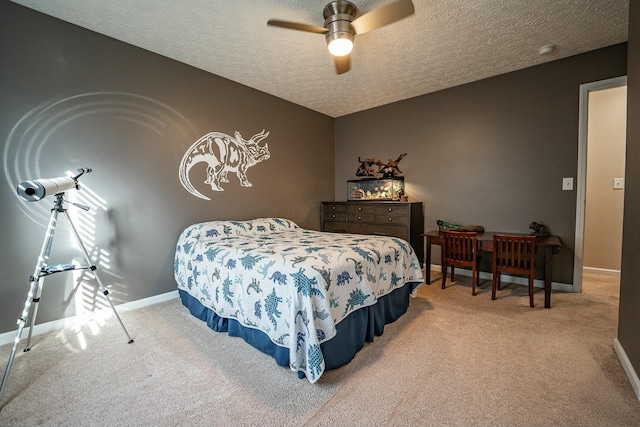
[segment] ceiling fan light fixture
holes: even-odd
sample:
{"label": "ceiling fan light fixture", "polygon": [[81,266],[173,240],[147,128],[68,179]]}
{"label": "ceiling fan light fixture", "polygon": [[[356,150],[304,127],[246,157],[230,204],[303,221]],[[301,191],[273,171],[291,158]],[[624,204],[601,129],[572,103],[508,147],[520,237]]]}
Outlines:
{"label": "ceiling fan light fixture", "polygon": [[324,26],[328,31],[326,34],[326,40],[330,53],[334,56],[346,56],[352,51],[355,32],[352,27],[351,24],[355,16],[356,10],[352,3],[348,2],[333,2],[326,6],[324,12],[325,19]]}
{"label": "ceiling fan light fixture", "polygon": [[353,35],[349,33],[341,33],[337,37],[330,39],[332,40],[327,39],[329,52],[334,56],[343,56],[347,55],[352,51],[353,45]]}

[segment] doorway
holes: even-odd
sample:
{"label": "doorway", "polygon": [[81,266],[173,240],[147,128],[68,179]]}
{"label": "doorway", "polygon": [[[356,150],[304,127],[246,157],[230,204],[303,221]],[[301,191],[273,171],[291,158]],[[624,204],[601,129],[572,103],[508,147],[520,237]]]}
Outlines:
{"label": "doorway", "polygon": [[[622,235],[622,209],[624,186],[624,153],[626,142],[626,89],[627,77],[616,78],[580,85],[578,166],[576,182],[576,221],[573,292],[582,292],[583,272],[584,268],[614,274],[619,271]],[[612,112],[617,108],[621,117],[607,118],[602,105],[594,105],[593,101],[604,102],[615,102]]]}

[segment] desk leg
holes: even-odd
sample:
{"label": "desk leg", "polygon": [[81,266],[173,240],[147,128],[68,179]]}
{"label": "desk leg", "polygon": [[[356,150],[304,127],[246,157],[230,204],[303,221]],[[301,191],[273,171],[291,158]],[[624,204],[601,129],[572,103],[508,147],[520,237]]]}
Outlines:
{"label": "desk leg", "polygon": [[425,274],[425,283],[429,285],[431,284],[431,239],[429,236],[425,236],[424,260]]}
{"label": "desk leg", "polygon": [[545,308],[551,308],[551,293],[552,271],[552,259],[553,255],[551,246],[547,246],[545,249]]}

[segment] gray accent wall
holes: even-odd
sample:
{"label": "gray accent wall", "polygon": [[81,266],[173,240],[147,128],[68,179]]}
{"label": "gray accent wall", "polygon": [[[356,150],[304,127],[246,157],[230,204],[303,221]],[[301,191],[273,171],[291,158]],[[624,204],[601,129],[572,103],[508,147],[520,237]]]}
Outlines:
{"label": "gray accent wall", "polygon": [[[72,206],[68,209],[91,254],[96,257],[99,276],[111,290],[116,305],[176,290],[172,263],[179,233],[190,224],[211,220],[237,220],[273,216],[289,218],[305,228],[319,229],[320,201],[334,197],[333,119],[321,114],[186,65],[115,40],[9,2],[0,2],[0,140],[4,174],[0,178],[0,233],[2,240],[0,295],[0,333],[15,330],[45,234],[54,198],[28,203],[16,197],[16,186],[25,179],[54,178],[81,167],[91,167],[93,172],[80,178],[81,190],[69,190],[68,197],[95,207],[87,214]],[[233,135],[237,130],[246,140],[265,129],[271,134],[259,145],[268,144],[271,158],[249,168],[246,175],[253,187],[243,187],[234,173],[229,173],[229,183],[223,184],[224,191],[214,192],[206,183],[206,163],[193,167],[189,178],[198,191],[212,200],[202,200],[187,192],[177,177],[183,153],[200,137],[212,131]],[[36,323],[41,323],[75,315],[79,311],[104,306],[104,297],[92,291],[94,282],[88,275],[65,273],[47,277]],[[68,263],[82,256],[73,245],[68,225],[60,215],[49,264]]]}
{"label": "gray accent wall", "polygon": [[618,335],[618,339],[635,371],[636,375],[640,374],[640,341],[639,337],[640,315],[640,251],[640,171],[635,163],[640,157],[640,2],[631,0],[629,7],[628,75],[627,82],[627,140],[625,189],[621,280]]}
{"label": "gray accent wall", "polygon": [[[562,191],[563,177],[577,177],[579,114],[579,90],[581,84],[626,75],[626,43],[602,49],[387,105],[336,119],[335,129],[336,175],[336,199],[343,200],[346,196],[346,181],[354,178],[359,158],[396,159],[400,153],[409,153],[399,164],[405,176],[406,189],[411,201],[422,201],[425,207],[425,230],[434,230],[438,219],[465,225],[482,225],[486,230],[528,233],[531,221],[542,223],[562,239],[563,248],[554,258],[553,281],[572,285],[576,216],[576,191]],[[490,259],[486,256],[481,269],[490,271]],[[439,250],[434,250],[434,263],[439,264]],[[536,276],[542,278],[542,270]]]}

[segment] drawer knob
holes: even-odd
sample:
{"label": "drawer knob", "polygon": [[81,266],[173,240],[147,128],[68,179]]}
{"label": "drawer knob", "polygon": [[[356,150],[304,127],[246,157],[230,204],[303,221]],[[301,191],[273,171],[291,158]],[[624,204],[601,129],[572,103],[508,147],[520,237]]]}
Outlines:
{"label": "drawer knob", "polygon": [[388,221],[391,222],[392,222],[392,218],[388,218]]}
{"label": "drawer knob", "polygon": [[362,220],[362,217],[360,216],[358,216],[358,220]]}
{"label": "drawer knob", "polygon": [[336,206],[332,206],[332,210],[336,210]]}
{"label": "drawer knob", "polygon": [[361,211],[362,209],[362,207],[358,207],[358,211]]}
{"label": "drawer knob", "polygon": [[336,218],[336,215],[334,214],[333,213],[332,218]]}
{"label": "drawer knob", "polygon": [[388,212],[392,212],[393,210],[393,208],[389,208],[388,211]]}

